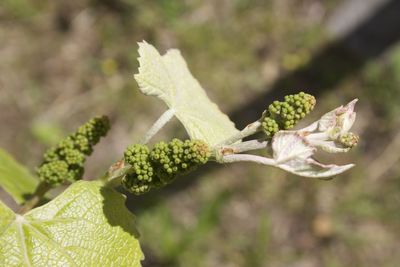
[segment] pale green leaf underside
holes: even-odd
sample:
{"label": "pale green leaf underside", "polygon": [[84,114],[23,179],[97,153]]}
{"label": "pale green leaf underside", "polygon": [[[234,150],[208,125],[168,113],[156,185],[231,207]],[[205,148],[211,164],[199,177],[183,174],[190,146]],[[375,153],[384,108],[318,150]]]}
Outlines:
{"label": "pale green leaf underside", "polygon": [[169,108],[174,110],[177,118],[181,121],[189,135],[193,139],[200,139],[206,142],[210,145],[216,145],[234,134],[238,131],[228,116],[221,112],[217,105],[210,100],[197,80],[192,75],[189,70],[185,61],[178,50],[174,49],[169,50],[165,55],[161,56],[157,50],[151,45],[142,41],[139,45],[139,73],[134,76],[143,94],[156,96],[165,102]]}
{"label": "pale green leaf underside", "polygon": [[274,158],[276,161],[276,166],[284,170],[300,176],[314,178],[328,178],[339,174],[353,167],[355,164],[351,164],[339,166],[334,164],[324,164],[319,162],[312,158],[312,157],[315,152],[315,148],[310,145],[304,138],[304,137],[292,131],[281,131],[274,135],[272,146],[274,154]]}
{"label": "pale green leaf underside", "polygon": [[47,204],[31,211],[23,216],[15,214],[0,202],[0,266],[135,266],[139,266],[143,256],[137,239],[138,235],[134,223],[134,216],[124,207],[125,197],[111,189],[102,187],[100,182],[93,182],[81,181],[74,184],[59,196]]}
{"label": "pale green leaf underside", "polygon": [[7,152],[0,148],[0,186],[13,197],[16,202],[20,204],[24,202],[24,197],[25,197],[33,193],[35,189],[38,182],[36,178],[32,176],[28,170],[13,159]]}

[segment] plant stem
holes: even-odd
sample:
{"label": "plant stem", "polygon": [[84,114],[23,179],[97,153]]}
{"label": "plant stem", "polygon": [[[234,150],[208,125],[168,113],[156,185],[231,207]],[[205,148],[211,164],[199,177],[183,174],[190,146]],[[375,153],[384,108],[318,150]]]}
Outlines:
{"label": "plant stem", "polygon": [[22,207],[19,212],[20,214],[24,214],[35,207],[42,199],[47,192],[51,189],[51,185],[48,184],[44,182],[40,182],[36,188],[32,198],[27,201]]}
{"label": "plant stem", "polygon": [[222,149],[232,149],[232,152],[235,154],[249,151],[263,149],[267,147],[268,143],[269,142],[261,139],[257,139],[259,140],[251,140],[230,145],[226,146],[223,146]]}
{"label": "plant stem", "polygon": [[246,137],[254,134],[260,131],[261,129],[261,123],[260,121],[256,121],[248,125],[242,130],[236,134],[225,140],[219,144],[219,146],[228,145],[235,143]]}
{"label": "plant stem", "polygon": [[226,155],[236,154],[253,150],[263,149],[267,147],[268,143],[268,141],[263,140],[259,139],[261,140],[251,140],[234,144],[230,145],[224,145],[220,147],[215,148],[215,160],[218,162],[222,162],[222,158]]}
{"label": "plant stem", "polygon": [[174,109],[169,109],[163,113],[159,118],[151,127],[147,132],[141,141],[142,144],[147,144],[152,137],[165,126],[165,124],[173,118],[175,111]]}
{"label": "plant stem", "polygon": [[225,163],[242,162],[252,162],[265,165],[274,166],[276,165],[276,163],[274,159],[264,157],[255,155],[247,154],[232,154],[230,155],[226,155],[222,157],[221,163]]}

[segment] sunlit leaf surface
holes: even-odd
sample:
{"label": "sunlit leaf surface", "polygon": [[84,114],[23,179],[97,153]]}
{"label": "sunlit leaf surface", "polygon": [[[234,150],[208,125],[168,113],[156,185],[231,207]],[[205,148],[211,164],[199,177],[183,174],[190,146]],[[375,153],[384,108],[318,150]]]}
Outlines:
{"label": "sunlit leaf surface", "polygon": [[238,131],[228,117],[222,113],[215,103],[212,103],[199,83],[192,75],[189,70],[185,61],[178,50],[174,49],[169,50],[165,55],[161,56],[157,50],[151,45],[142,41],[139,45],[139,73],[134,76],[143,94],[156,96],[165,102],[169,108],[174,110],[176,116],[182,123],[192,139],[202,139],[210,145],[215,145],[234,134]]}
{"label": "sunlit leaf surface", "polygon": [[13,212],[0,202],[0,266],[139,266],[143,256],[137,239],[138,235],[134,223],[134,216],[124,207],[125,197],[109,188],[103,188],[99,182],[93,182],[81,181],[74,184],[59,196],[44,206],[37,208],[22,216]]}

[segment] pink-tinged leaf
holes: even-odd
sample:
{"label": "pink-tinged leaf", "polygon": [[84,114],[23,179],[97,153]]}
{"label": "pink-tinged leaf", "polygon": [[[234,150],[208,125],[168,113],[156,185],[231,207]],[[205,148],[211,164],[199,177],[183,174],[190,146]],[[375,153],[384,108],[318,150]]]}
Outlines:
{"label": "pink-tinged leaf", "polygon": [[[332,164],[322,164],[311,157],[315,151],[315,144],[310,143],[305,137],[294,131],[280,131],[274,137],[272,143],[273,153],[273,157],[276,163],[267,165],[273,165],[296,175],[314,178],[325,178],[337,175],[349,169],[355,165],[351,164],[340,166]],[[337,152],[340,148],[334,144],[327,141],[317,141],[319,140],[313,142],[319,142],[319,145],[325,149],[330,149]]]}
{"label": "pink-tinged leaf", "polygon": [[331,153],[343,153],[347,152],[351,149],[350,147],[346,147],[339,143],[339,142],[328,140],[314,140],[308,139],[306,136],[306,140],[310,142],[311,145],[317,148],[319,148],[326,152]]}
{"label": "pink-tinged leaf", "polygon": [[291,131],[281,131],[274,135],[272,144],[273,152],[273,156],[277,163],[284,162],[292,159],[299,158],[304,159],[310,157],[314,153],[315,149],[305,141],[306,140],[295,132]]}
{"label": "pink-tinged leaf", "polygon": [[300,132],[305,132],[303,133],[313,132],[317,130],[319,125],[319,121],[316,121],[306,127],[301,129],[301,130],[298,131]]}
{"label": "pink-tinged leaf", "polygon": [[322,116],[319,121],[318,126],[319,124],[318,130],[322,132],[324,132],[334,127],[335,127],[336,123],[337,116],[336,115],[336,110],[340,108],[342,107],[340,107],[327,113]]}
{"label": "pink-tinged leaf", "polygon": [[322,132],[330,132],[331,135],[335,135],[342,134],[348,132],[354,123],[356,118],[356,114],[354,110],[355,105],[358,99],[354,99],[345,106],[341,106],[323,115],[319,121],[319,125],[318,129]]}
{"label": "pink-tinged leaf", "polygon": [[311,158],[306,159],[296,159],[277,165],[277,167],[294,174],[305,177],[314,178],[320,178],[325,179],[342,173],[348,170],[354,166],[354,164],[349,164],[340,166],[333,164],[323,164]]}
{"label": "pink-tinged leaf", "polygon": [[345,106],[346,111],[345,112],[343,115],[342,129],[342,133],[346,133],[350,130],[354,123],[356,118],[356,112],[354,112],[354,108],[356,103],[358,100],[359,99],[355,99],[349,103]]}
{"label": "pink-tinged leaf", "polygon": [[355,145],[348,145],[347,143],[343,143],[342,138],[349,134],[350,129],[354,123],[356,118],[356,112],[353,110],[358,99],[354,99],[345,106],[341,106],[323,115],[319,120],[304,128],[295,132],[306,140],[312,147],[319,148],[329,153],[340,153],[347,152]]}

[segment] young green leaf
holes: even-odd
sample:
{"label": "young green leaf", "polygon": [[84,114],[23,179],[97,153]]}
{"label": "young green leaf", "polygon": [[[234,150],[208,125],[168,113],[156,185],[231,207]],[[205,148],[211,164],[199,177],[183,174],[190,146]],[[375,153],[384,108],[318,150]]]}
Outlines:
{"label": "young green leaf", "polygon": [[93,182],[81,181],[75,183],[59,196],[47,204],[33,210],[22,216],[14,213],[0,202],[0,266],[132,266],[139,266],[143,256],[137,239],[138,235],[134,223],[134,216],[124,207],[125,197],[111,189],[102,187],[100,182]]}
{"label": "young green leaf", "polygon": [[15,219],[15,215],[13,211],[8,208],[4,203],[0,201],[0,234],[2,234]]}
{"label": "young green leaf", "polygon": [[28,170],[13,159],[7,152],[0,148],[0,186],[13,197],[16,202],[20,204],[24,202],[27,196],[33,193],[38,183],[38,181]]}
{"label": "young green leaf", "polygon": [[165,102],[169,108],[173,110],[176,116],[183,124],[191,138],[205,141],[210,146],[216,145],[234,134],[238,132],[234,125],[226,115],[222,113],[216,104],[210,101],[204,90],[196,79],[192,75],[189,70],[185,61],[178,50],[174,49],[168,51],[165,55],[161,56],[157,50],[151,45],[143,41],[139,45],[139,73],[134,76],[139,85],[140,90],[145,94],[155,96],[159,98]]}

